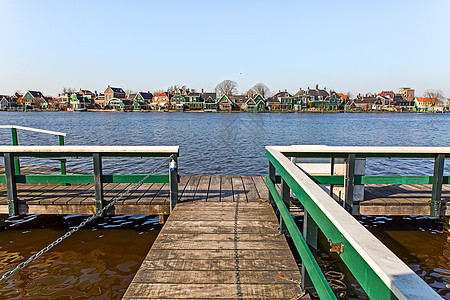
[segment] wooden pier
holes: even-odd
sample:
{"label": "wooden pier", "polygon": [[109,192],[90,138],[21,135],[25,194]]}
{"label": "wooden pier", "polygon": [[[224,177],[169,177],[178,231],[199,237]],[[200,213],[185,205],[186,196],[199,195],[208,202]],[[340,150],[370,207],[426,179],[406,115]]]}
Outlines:
{"label": "wooden pier", "polygon": [[249,198],[243,193],[232,195],[224,202],[183,202],[178,204],[155,241],[151,249],[124,295],[124,299],[290,299],[301,295],[299,268],[294,259],[284,236],[279,234],[277,218],[271,206],[265,201],[255,198]]}
{"label": "wooden pier", "polygon": [[[73,184],[66,186],[59,184],[23,184],[17,183],[17,190],[19,201],[19,213],[24,214],[90,214],[95,212],[95,184]],[[205,202],[228,202],[236,197],[244,197],[244,199],[268,199],[268,191],[264,176],[233,176],[181,175],[179,186],[179,201],[184,202],[200,201]],[[366,185],[364,201],[354,203],[353,215],[430,215],[430,203],[432,191],[432,185],[405,185]],[[140,214],[169,215],[170,211],[169,190],[169,183],[144,183],[124,199],[115,205],[114,214]],[[104,191],[104,199],[108,201],[120,194],[130,187],[131,183],[105,183],[103,187]],[[450,185],[444,183],[442,193],[442,208],[443,215],[450,216]],[[60,170],[42,167],[26,167],[22,169],[23,174],[57,174]],[[0,214],[8,214],[6,185],[0,183]],[[290,209],[293,214],[301,214],[302,210],[297,207],[298,202],[293,199]],[[279,191],[281,185],[277,184]]]}
{"label": "wooden pier", "polygon": [[[52,132],[60,137],[60,146],[17,146],[17,128],[11,127],[13,146],[0,146],[5,162],[5,174],[0,176],[0,213],[12,215],[35,213],[44,214],[158,214],[163,221],[166,215],[170,215],[144,261],[124,295],[124,299],[304,299],[309,296],[302,291],[313,289],[321,299],[336,299],[336,295],[316,259],[318,232],[322,232],[330,244],[330,252],[336,252],[371,299],[440,299],[439,295],[350,214],[393,215],[430,215],[434,217],[450,215],[448,207],[450,201],[449,176],[444,176],[444,162],[450,155],[450,149],[443,147],[383,147],[267,146],[266,153],[269,163],[268,176],[219,176],[195,175],[178,177],[179,146],[64,146],[63,134]],[[414,157],[435,159],[433,176],[368,176],[356,172],[356,160],[372,157]],[[159,166],[147,174],[107,175],[102,172],[102,157],[152,157],[165,158]],[[61,162],[60,174],[43,174],[39,169],[21,168],[19,157],[58,158]],[[330,173],[319,175],[300,167],[288,158],[330,158]],[[65,163],[67,157],[89,157],[93,159],[93,174],[68,174]],[[343,200],[331,198],[333,185],[344,186],[345,195]],[[301,273],[283,234],[287,234],[301,260]],[[334,174],[335,159],[345,159],[345,174]],[[293,211],[304,214],[302,233],[292,217]],[[354,198],[355,185],[365,188],[364,198]],[[168,164],[168,175],[155,174],[164,164]],[[331,186],[329,192],[318,184]]]}

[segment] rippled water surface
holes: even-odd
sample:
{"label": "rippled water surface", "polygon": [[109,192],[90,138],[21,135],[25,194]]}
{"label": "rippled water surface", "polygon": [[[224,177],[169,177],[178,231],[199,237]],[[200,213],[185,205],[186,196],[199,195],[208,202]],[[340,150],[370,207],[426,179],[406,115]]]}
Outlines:
{"label": "rippled water surface", "polygon": [[[223,174],[252,175],[267,173],[267,162],[264,151],[266,145],[308,144],[378,146],[450,146],[450,114],[323,114],[167,113],[128,113],[94,112],[81,113],[51,112],[30,113],[0,112],[0,124],[11,124],[67,132],[66,145],[180,145],[180,174],[219,175]],[[155,217],[136,216],[106,217],[85,230],[81,230],[40,258],[6,284],[0,284],[0,298],[57,299],[84,298],[103,299],[120,299],[160,229]],[[442,223],[428,218],[384,218],[367,216],[358,219],[427,282],[444,297],[450,298],[450,266],[448,233],[442,231]],[[82,220],[80,216],[29,216],[6,220],[6,230],[0,230],[0,270],[4,270],[20,262]],[[433,162],[414,159],[374,159],[367,161],[367,174],[432,175]],[[104,173],[146,173],[154,167],[155,161],[148,159],[104,159]],[[57,137],[19,131],[19,143],[25,145],[46,145],[58,143]],[[92,171],[92,159],[69,159],[68,170]],[[36,159],[22,159],[20,164],[58,166],[58,162]],[[346,284],[352,287],[349,291],[350,298],[364,297],[356,283],[350,279]],[[11,144],[10,131],[3,129],[0,133],[0,144]],[[446,176],[450,173],[450,163],[445,163]],[[346,269],[334,264],[331,268]]]}

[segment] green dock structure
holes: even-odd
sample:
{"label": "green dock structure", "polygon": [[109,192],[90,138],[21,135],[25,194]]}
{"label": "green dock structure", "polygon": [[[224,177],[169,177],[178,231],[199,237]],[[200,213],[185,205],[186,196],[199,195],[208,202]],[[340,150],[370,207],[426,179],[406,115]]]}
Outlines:
{"label": "green dock structure", "polygon": [[[331,252],[336,252],[371,299],[442,299],[439,295],[354,218],[353,214],[394,215],[424,215],[442,217],[449,214],[448,205],[450,193],[448,176],[444,176],[444,162],[450,155],[450,147],[341,147],[315,146],[266,146],[266,155],[269,163],[268,176],[234,176],[178,175],[179,146],[21,146],[0,146],[5,162],[4,175],[0,175],[0,212],[12,215],[29,213],[68,214],[157,214],[165,222],[164,226],[124,295],[125,299],[303,299],[310,297],[305,292],[315,292],[320,299],[337,299],[316,260],[318,231],[327,238]],[[408,157],[434,159],[433,175],[428,176],[370,176],[358,173],[356,160],[375,157]],[[21,167],[15,162],[21,157],[59,158],[92,157],[94,174],[75,174],[66,169],[63,175],[58,170],[52,174],[41,174],[42,168]],[[160,157],[165,170],[159,174],[103,174],[102,157]],[[343,159],[345,174],[335,174],[332,168],[329,175],[308,173],[291,159],[296,157]],[[345,192],[342,199],[336,199],[331,187],[342,187]],[[291,214],[303,214],[303,228],[298,228]],[[366,191],[362,200],[355,197],[359,185]],[[294,260],[293,251],[301,258],[298,262]],[[116,201],[114,206],[106,210],[111,202]],[[16,166],[22,169],[16,173]]]}

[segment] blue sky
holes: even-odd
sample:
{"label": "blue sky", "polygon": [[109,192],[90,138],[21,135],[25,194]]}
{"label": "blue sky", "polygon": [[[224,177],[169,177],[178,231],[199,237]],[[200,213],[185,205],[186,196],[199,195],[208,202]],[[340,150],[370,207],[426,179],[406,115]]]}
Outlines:
{"label": "blue sky", "polygon": [[319,86],[342,92],[362,93],[413,87],[420,96],[426,89],[440,89],[450,98],[450,1],[242,1],[44,1],[0,0],[0,94],[37,89],[45,94],[56,95],[65,87],[89,89],[103,92],[108,84],[134,90],[151,90],[165,89],[171,85],[185,85],[197,89],[213,90],[218,83],[225,79],[237,81],[239,92],[244,92],[258,82],[263,82],[274,92],[284,88],[294,94],[300,88]]}

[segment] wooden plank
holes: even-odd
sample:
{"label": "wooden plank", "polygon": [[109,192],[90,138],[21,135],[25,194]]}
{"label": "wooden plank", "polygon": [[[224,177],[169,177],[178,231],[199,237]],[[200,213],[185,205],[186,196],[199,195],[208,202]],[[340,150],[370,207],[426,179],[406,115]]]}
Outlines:
{"label": "wooden plank", "polygon": [[241,176],[232,176],[233,195],[234,201],[244,202],[248,202],[247,199],[246,193]]}
{"label": "wooden plank", "polygon": [[246,194],[247,196],[247,201],[250,202],[257,202],[259,197],[259,195],[257,189],[253,180],[251,176],[241,176]]}
{"label": "wooden plank", "polygon": [[266,183],[266,177],[262,176],[252,176],[252,178],[254,182],[257,189],[258,195],[259,193],[259,198],[263,200],[268,201],[269,196],[269,192]]}
{"label": "wooden plank", "polygon": [[[130,194],[124,199],[118,203],[116,204],[137,204],[139,201],[146,193],[151,187],[154,183],[143,183],[136,188],[130,191]],[[134,186],[134,184],[131,184],[130,187]]]}
{"label": "wooden plank", "polygon": [[180,199],[180,202],[190,202],[194,201],[195,194],[197,190],[200,179],[201,176],[197,175],[192,175],[187,184]]}
{"label": "wooden plank", "polygon": [[221,190],[221,180],[220,176],[211,176],[209,189],[207,202],[220,202]]}
{"label": "wooden plank", "polygon": [[[64,192],[53,200],[52,204],[60,205],[61,204],[66,204],[70,202],[72,200],[74,200],[73,204],[80,203],[81,199],[86,198],[81,195],[90,189],[93,188],[93,184],[78,184],[76,185],[71,185],[65,186],[65,189],[59,189],[64,191]],[[91,194],[91,192],[88,193]]]}
{"label": "wooden plank", "polygon": [[[236,270],[158,270],[146,269],[133,279],[134,283],[146,282],[157,283],[170,283],[199,284],[236,284]],[[289,284],[288,278],[292,278],[292,280],[300,280],[299,272],[291,271],[285,271],[280,277],[280,273],[274,270],[266,270],[262,271],[258,270],[243,270],[239,271],[240,279],[241,284]]]}
{"label": "wooden plank", "polygon": [[194,201],[206,201],[208,197],[208,196],[210,181],[211,176],[201,176],[200,179],[196,192],[195,191]]}
{"label": "wooden plank", "polygon": [[180,181],[178,185],[179,186],[178,201],[180,201],[183,193],[191,177],[190,175],[181,175],[180,177]]}
{"label": "wooden plank", "polygon": [[[166,264],[172,269],[209,270],[231,270],[235,268],[234,262],[236,254],[234,250],[224,250],[220,249],[210,250],[192,250],[186,249],[183,251],[175,252],[171,250],[157,249],[151,249],[147,255],[142,265],[141,269],[164,269]],[[268,250],[256,249],[239,251],[239,258],[242,264],[241,267],[246,270],[274,270],[278,268],[286,268],[290,270],[298,270],[298,267],[289,258],[291,254],[289,248],[282,247],[282,249]],[[278,259],[267,260],[267,257],[275,257]],[[190,266],[183,267],[182,263],[191,264]],[[195,265],[196,261],[200,261],[199,265]]]}
{"label": "wooden plank", "polygon": [[164,183],[159,192],[155,196],[151,203],[154,204],[170,204],[170,198],[169,200],[170,194],[170,190],[169,183]]}
{"label": "wooden plank", "polygon": [[232,177],[227,175],[223,175],[225,176],[221,176],[221,202],[233,202],[234,200],[233,196],[233,192]]}
{"label": "wooden plank", "polygon": [[[159,243],[172,241],[177,240],[189,240],[194,242],[205,241],[234,241],[235,236],[234,233],[224,233],[220,234],[210,233],[199,233],[193,234],[193,232],[177,232],[161,231],[164,233],[160,236]],[[284,242],[286,238],[282,235],[276,234],[254,233],[239,233],[239,241],[252,241],[265,242],[270,241]]]}
{"label": "wooden plank", "polygon": [[209,299],[253,299],[257,298],[262,299],[291,299],[300,295],[301,290],[296,284],[261,284],[257,285],[253,284],[239,284],[239,289],[237,289],[236,284],[209,284],[205,286],[205,284],[191,284],[187,285],[183,283],[159,284],[161,283],[131,283],[124,296],[124,299],[135,299],[158,298],[162,295],[167,299],[184,299],[188,298]]}
{"label": "wooden plank", "polygon": [[[141,204],[151,204],[156,197],[160,192],[164,185],[163,183],[153,183],[145,193],[139,200],[138,203]],[[157,202],[156,200],[155,203]]]}

